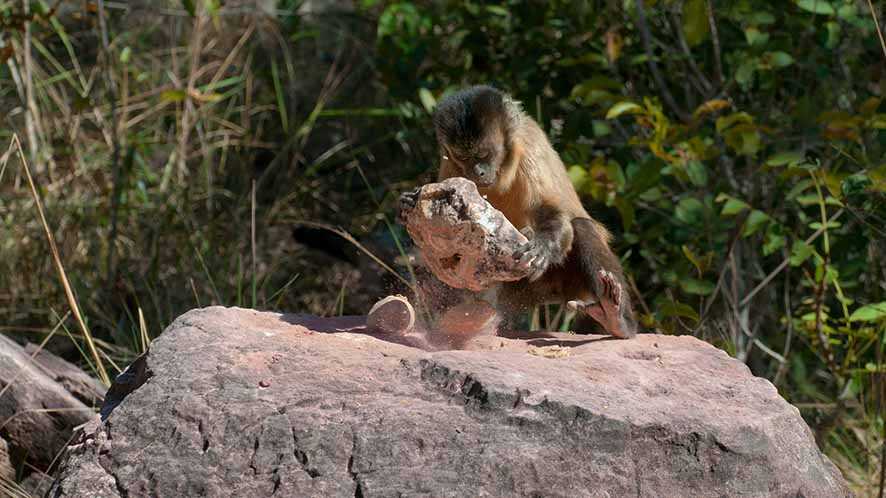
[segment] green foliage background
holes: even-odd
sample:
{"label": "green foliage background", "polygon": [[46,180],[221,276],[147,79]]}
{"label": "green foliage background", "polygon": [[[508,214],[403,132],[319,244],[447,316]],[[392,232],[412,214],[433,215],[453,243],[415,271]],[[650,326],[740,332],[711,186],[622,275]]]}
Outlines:
{"label": "green foliage background", "polygon": [[[368,261],[337,257],[292,240],[291,227],[303,220],[341,226],[388,264],[398,252],[399,230],[390,220],[398,193],[433,177],[437,159],[429,117],[439,98],[465,85],[489,82],[515,95],[548,133],[590,211],[616,233],[616,248],[629,272],[644,326],[665,333],[695,334],[729,351],[799,407],[823,446],[862,497],[882,492],[886,322],[886,49],[876,27],[885,7],[865,0],[580,0],[300,2],[170,1],[110,5],[0,2],[0,105],[5,112],[0,137],[20,136],[85,321],[114,373],[177,315],[194,306],[212,303],[318,313],[361,313],[386,290],[378,284],[384,270]],[[49,345],[71,357],[86,349],[87,335],[73,325],[17,155],[0,156],[0,329],[11,333],[68,336]],[[546,327],[568,326],[542,313],[532,323]]]}
{"label": "green foliage background", "polygon": [[881,255],[886,254],[886,106],[882,105],[886,81],[886,47],[881,45],[874,19],[866,2],[820,1],[778,2],[743,0],[718,4],[704,0],[632,2],[397,2],[384,5],[378,24],[379,70],[391,95],[430,109],[440,96],[467,83],[491,82],[514,93],[550,133],[587,205],[617,233],[619,251],[640,292],[644,325],[671,333],[695,333],[723,347],[777,384],[793,401],[828,408],[804,411],[822,439],[848,452],[840,456],[858,464],[876,446],[850,435],[858,422],[882,435],[883,363],[886,268]]}

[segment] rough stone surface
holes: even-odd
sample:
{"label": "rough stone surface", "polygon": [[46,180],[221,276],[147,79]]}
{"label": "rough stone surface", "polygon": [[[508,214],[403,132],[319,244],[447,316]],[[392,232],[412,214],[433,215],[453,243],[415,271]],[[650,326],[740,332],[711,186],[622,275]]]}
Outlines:
{"label": "rough stone surface", "polygon": [[420,248],[424,262],[440,280],[452,287],[474,291],[482,291],[495,282],[520,280],[529,274],[529,265],[517,265],[514,252],[529,241],[505,217],[480,195],[474,183],[464,178],[451,178],[439,183],[426,184],[415,191],[401,195],[400,217],[415,244]]}
{"label": "rough stone surface", "polygon": [[4,438],[0,438],[0,480],[13,481],[15,477],[15,471],[11,463],[8,451],[8,444]]}
{"label": "rough stone surface", "polygon": [[217,307],[191,311],[174,322],[134,367],[124,388],[110,390],[117,406],[86,426],[67,452],[51,496],[234,496],[365,497],[394,496],[733,497],[849,497],[839,471],[819,451],[798,410],[783,400],[768,381],[752,376],[746,366],[704,342],[690,337],[643,335],[631,340],[543,333],[512,338],[482,336],[465,345],[466,350],[428,352],[367,334],[361,316],[326,319]]}
{"label": "rough stone surface", "polygon": [[85,373],[82,369],[44,349],[38,351],[38,345],[29,342],[25,347],[25,352],[28,356],[32,356],[39,368],[51,378],[61,385],[76,398],[88,406],[97,407],[102,404],[107,388],[95,378]]}
{"label": "rough stone surface", "polygon": [[19,484],[19,487],[32,497],[42,497],[46,495],[54,480],[52,476],[38,471],[34,471],[23,479]]}
{"label": "rough stone surface", "polygon": [[0,425],[0,436],[8,442],[13,464],[17,466],[19,458],[26,458],[28,462],[40,468],[45,468],[66,445],[74,427],[88,421],[95,411],[86,406],[52,378],[15,342],[0,334]]}

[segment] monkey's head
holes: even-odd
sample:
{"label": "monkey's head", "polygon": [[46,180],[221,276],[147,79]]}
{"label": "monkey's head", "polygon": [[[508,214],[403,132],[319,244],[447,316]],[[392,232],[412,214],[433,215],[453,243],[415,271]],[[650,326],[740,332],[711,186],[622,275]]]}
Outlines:
{"label": "monkey's head", "polygon": [[509,154],[512,134],[519,124],[522,114],[519,104],[507,95],[489,86],[474,86],[450,95],[439,102],[433,117],[440,153],[448,160],[460,168],[463,176],[482,187],[486,187],[494,185]]}

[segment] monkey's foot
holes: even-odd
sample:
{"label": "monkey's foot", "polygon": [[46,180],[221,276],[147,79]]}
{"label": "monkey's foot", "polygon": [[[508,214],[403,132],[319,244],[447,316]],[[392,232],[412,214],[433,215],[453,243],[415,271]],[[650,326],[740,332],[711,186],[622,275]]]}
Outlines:
{"label": "monkey's foot", "polygon": [[600,269],[596,275],[597,281],[595,288],[598,289],[596,302],[586,302],[577,300],[566,303],[569,309],[589,315],[602,325],[609,334],[621,338],[629,338],[634,336],[636,332],[628,328],[623,316],[622,302],[624,290],[614,275],[608,271]]}

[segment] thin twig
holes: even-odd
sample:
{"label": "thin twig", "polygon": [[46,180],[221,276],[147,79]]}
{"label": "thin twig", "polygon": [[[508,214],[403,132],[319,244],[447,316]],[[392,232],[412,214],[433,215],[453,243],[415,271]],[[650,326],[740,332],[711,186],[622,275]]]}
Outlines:
{"label": "thin twig", "polygon": [[[784,291],[784,298],[785,314],[787,325],[787,332],[782,357],[787,360],[791,348],[794,328],[792,320],[790,290],[790,269],[785,276]],[[773,384],[777,387],[781,380],[787,370],[787,362],[779,363],[779,365],[773,380]]]}
{"label": "thin twig", "polygon": [[256,292],[257,279],[256,234],[256,183],[254,179],[252,180],[251,199],[251,234],[252,278],[251,294],[252,296],[252,307],[255,308],[257,303]]}
{"label": "thin twig", "polygon": [[121,191],[120,170],[120,153],[121,149],[119,120],[117,118],[117,95],[116,82],[112,73],[113,68],[107,27],[105,15],[104,0],[98,0],[97,4],[100,33],[106,67],[105,78],[109,95],[111,122],[112,157],[111,161],[112,181],[111,216],[108,240],[108,250],[106,262],[106,276],[108,288],[112,285],[115,278],[113,268],[117,233],[118,215]]}
{"label": "thin twig", "polygon": [[706,9],[709,23],[714,54],[716,73],[717,84],[721,86],[723,85],[724,81],[722,62],[721,49],[716,21],[715,14],[711,0],[706,0]]}
{"label": "thin twig", "polygon": [[[720,272],[715,288],[707,302],[701,315],[693,335],[697,336],[702,327],[705,323],[709,316],[709,312],[712,306],[722,289],[723,284],[725,280],[725,273],[729,266],[724,264]],[[746,212],[737,222],[733,232],[730,237],[730,242],[726,254],[726,261],[730,258],[743,229],[748,215]]]}
{"label": "thin twig", "polygon": [[652,45],[652,37],[647,22],[644,4],[643,0],[636,0],[637,23],[647,58],[647,64],[662,98],[670,109],[677,114],[682,121],[689,121],[690,116],[683,110],[677,104],[665,83],[654,57]]}
{"label": "thin twig", "polygon": [[[778,267],[774,270],[759,284],[749,293],[745,296],[739,304],[740,307],[743,307],[761,290],[790,263],[790,257],[786,257]],[[809,244],[819,237],[826,229],[827,225],[820,228],[804,241]],[[843,214],[844,210],[842,207],[828,220],[828,224],[835,221]]]}
{"label": "thin twig", "polygon": [[363,252],[384,269],[392,274],[407,286],[411,291],[416,292],[414,285],[384,262],[356,240],[350,233],[342,229],[321,223],[306,221],[297,221],[296,224],[327,230],[341,237],[352,244]]}
{"label": "thin twig", "polygon": [[41,200],[30,172],[28,164],[24,154],[18,134],[13,134],[13,139],[16,144],[20,161],[26,175],[51,252],[52,256],[70,308],[89,348],[91,354],[95,362],[95,366],[100,379],[106,386],[110,386],[110,379],[98,353],[91,333],[82,317],[78,303],[68,280],[58,249],[44,213]]}
{"label": "thin twig", "polygon": [[[879,38],[884,57],[886,57],[886,39],[885,39],[879,23],[879,18],[873,5],[872,0],[868,0],[869,7],[872,15]],[[880,492],[881,491],[880,495],[883,496],[882,489],[882,484]]]}
{"label": "thin twig", "polygon": [[[690,48],[686,40],[681,27],[682,16],[676,13],[674,15],[674,29],[681,49],[686,57],[687,63],[690,69],[696,76],[698,83],[698,88],[707,99],[713,90],[713,86],[706,76],[702,73],[695,61]],[[682,1],[675,12],[682,12]]]}

